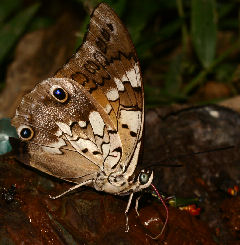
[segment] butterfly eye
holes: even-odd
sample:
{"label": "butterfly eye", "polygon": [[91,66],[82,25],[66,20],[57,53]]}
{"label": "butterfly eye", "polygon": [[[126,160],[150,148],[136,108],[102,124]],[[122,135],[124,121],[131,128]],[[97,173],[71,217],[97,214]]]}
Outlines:
{"label": "butterfly eye", "polygon": [[52,87],[51,92],[52,92],[52,96],[59,102],[63,103],[67,101],[68,97],[68,94],[63,88],[59,87]]}
{"label": "butterfly eye", "polygon": [[21,128],[19,132],[20,137],[24,140],[28,140],[32,139],[32,138],[34,134],[33,130],[28,126],[25,126],[21,127]]}
{"label": "butterfly eye", "polygon": [[140,184],[144,185],[145,184],[148,182],[150,176],[149,173],[143,172],[141,174],[140,172],[139,178]]}

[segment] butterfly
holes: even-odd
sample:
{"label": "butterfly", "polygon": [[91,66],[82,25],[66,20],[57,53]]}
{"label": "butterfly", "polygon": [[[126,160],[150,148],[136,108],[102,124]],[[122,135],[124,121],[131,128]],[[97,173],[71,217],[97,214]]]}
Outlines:
{"label": "butterfly", "polygon": [[22,150],[18,156],[18,160],[45,173],[75,184],[72,188],[57,197],[82,186],[91,186],[97,190],[116,195],[129,195],[129,199],[125,214],[129,209],[133,194],[146,188],[152,184],[153,172],[142,170],[137,174],[135,172],[142,144],[144,121],[144,96],[143,85],[139,62],[131,39],[126,29],[114,11],[108,5],[101,3],[92,13],[88,30],[84,38],[83,43],[77,51],[68,61],[53,77],[41,82],[29,93],[24,96],[12,121],[12,125],[16,127],[19,137],[22,142]]}

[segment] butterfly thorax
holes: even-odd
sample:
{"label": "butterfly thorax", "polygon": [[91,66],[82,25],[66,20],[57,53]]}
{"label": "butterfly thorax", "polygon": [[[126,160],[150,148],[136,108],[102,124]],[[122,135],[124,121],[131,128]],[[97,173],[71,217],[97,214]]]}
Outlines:
{"label": "butterfly thorax", "polygon": [[127,174],[120,171],[118,172],[112,172],[111,174],[107,175],[103,172],[101,172],[98,174],[96,179],[95,179],[93,184],[95,189],[101,191],[117,195],[127,195],[134,192],[137,192],[145,188],[149,187],[152,181],[153,177],[153,173],[149,174],[147,181],[143,183],[140,178],[141,174],[142,175],[143,171],[141,171],[141,172],[137,178],[134,178],[134,176],[128,177],[128,175]]}

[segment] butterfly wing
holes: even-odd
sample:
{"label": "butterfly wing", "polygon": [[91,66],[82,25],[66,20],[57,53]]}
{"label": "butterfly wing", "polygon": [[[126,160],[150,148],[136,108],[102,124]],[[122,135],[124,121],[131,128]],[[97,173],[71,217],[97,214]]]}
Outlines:
{"label": "butterfly wing", "polygon": [[[66,179],[79,177],[84,175],[98,172],[100,168],[98,164],[103,160],[101,154],[95,154],[99,151],[97,147],[93,142],[93,136],[91,126],[86,123],[88,119],[90,112],[95,111],[101,111],[97,104],[92,102],[77,83],[71,80],[65,79],[53,79],[51,78],[38,84],[33,91],[24,96],[15,116],[11,122],[17,129],[20,138],[22,138],[21,133],[23,129],[28,128],[32,129],[33,135],[30,139],[26,140],[25,147],[30,156],[26,158],[29,162],[24,162],[44,172],[48,173],[57,177]],[[54,86],[63,88],[69,96],[68,100],[63,104],[57,101],[52,95],[50,91]],[[91,151],[86,151],[86,148],[91,148]],[[72,142],[76,144],[74,148]]]}
{"label": "butterfly wing", "polygon": [[[33,133],[33,137],[25,142],[30,156],[26,163],[40,170],[60,178],[71,180],[86,176],[93,178],[100,172],[104,170],[105,174],[127,168],[130,176],[133,172],[137,163],[141,142],[143,123],[143,89],[139,66],[133,44],[127,31],[113,10],[105,4],[100,4],[92,14],[88,32],[81,47],[65,66],[58,71],[54,77],[40,83],[29,94],[25,95],[12,121],[13,125],[17,128],[20,136],[23,129],[29,127]],[[62,88],[68,96],[67,100],[63,102],[56,101],[52,93],[55,88]]]}
{"label": "butterfly wing", "polygon": [[143,88],[140,67],[134,47],[128,32],[114,11],[107,4],[100,4],[92,14],[89,26],[89,30],[84,38],[84,42],[78,51],[69,61],[65,66],[56,73],[55,77],[68,77],[73,79],[83,86],[102,107],[114,125],[114,129],[119,134],[121,141],[121,149],[122,153],[121,160],[122,165],[127,166],[131,164],[133,170],[134,170],[138,159],[135,159],[134,164],[131,160],[135,152],[135,158],[138,158],[138,154],[140,147],[143,127],[144,103]]}

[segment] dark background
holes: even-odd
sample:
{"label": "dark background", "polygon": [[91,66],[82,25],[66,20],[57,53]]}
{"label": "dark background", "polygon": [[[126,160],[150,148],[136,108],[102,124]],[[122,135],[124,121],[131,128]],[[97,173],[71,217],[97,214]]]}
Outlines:
{"label": "dark background", "polygon": [[[191,0],[184,1],[180,0],[153,0],[137,1],[117,0],[113,1],[105,1],[113,7],[127,27],[130,33],[137,51],[143,71],[146,102],[149,107],[159,105],[183,102],[202,103],[217,102],[225,98],[238,94],[239,70],[239,1]],[[0,0],[0,72],[1,88],[5,87],[6,71],[9,64],[14,58],[14,53],[19,40],[27,33],[52,26],[62,17],[67,14],[71,15],[71,24],[62,26],[59,30],[65,37],[70,36],[74,44],[70,45],[73,53],[80,43],[85,32],[90,13],[100,1],[75,0],[63,1]],[[45,47],[47,50],[49,44],[45,43]],[[56,50],[56,55],[62,50]],[[74,35],[71,33],[74,28]]]}

